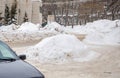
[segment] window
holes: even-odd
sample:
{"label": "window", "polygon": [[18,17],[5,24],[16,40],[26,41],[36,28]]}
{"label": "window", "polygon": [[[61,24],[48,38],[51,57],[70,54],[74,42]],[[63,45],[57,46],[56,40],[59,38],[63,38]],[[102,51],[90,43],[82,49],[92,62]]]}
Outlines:
{"label": "window", "polygon": [[4,43],[0,41],[0,58],[12,58],[17,59],[18,58],[11,48]]}

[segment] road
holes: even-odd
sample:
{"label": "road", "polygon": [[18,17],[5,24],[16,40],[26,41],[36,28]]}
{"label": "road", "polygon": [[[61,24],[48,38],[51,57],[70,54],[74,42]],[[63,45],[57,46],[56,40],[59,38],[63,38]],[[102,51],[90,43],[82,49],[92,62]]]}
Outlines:
{"label": "road", "polygon": [[[78,62],[73,62],[65,64],[42,64],[40,63],[36,60],[25,60],[27,61],[33,65],[44,74],[46,78],[120,78],[120,45],[99,45],[85,44],[88,45],[89,49],[90,49],[98,53],[100,53],[100,56],[97,58],[91,61],[87,62],[82,62],[76,63]],[[34,41],[36,42],[31,42],[21,43],[17,44],[19,43],[9,43],[9,44],[16,52],[18,54],[22,52],[30,46],[32,46],[38,43],[40,41]]]}

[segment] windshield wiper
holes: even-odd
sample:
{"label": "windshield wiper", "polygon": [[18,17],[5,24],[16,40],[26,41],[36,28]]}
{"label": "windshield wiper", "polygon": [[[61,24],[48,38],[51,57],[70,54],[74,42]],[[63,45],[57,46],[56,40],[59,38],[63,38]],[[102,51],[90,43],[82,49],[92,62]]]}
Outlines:
{"label": "windshield wiper", "polygon": [[0,60],[5,61],[16,61],[16,59],[14,58],[0,58]]}

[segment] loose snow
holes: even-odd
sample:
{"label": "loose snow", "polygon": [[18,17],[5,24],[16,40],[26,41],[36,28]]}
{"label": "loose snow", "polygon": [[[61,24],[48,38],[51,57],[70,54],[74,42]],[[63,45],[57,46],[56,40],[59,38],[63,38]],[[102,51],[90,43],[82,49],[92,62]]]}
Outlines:
{"label": "loose snow", "polygon": [[59,34],[61,35],[58,35],[50,37],[47,38],[42,40],[41,42],[34,46],[33,46],[25,51],[27,53],[28,57],[34,59],[32,58],[36,58],[42,63],[61,63],[73,61],[83,62],[84,61],[88,61],[98,56],[99,55],[95,52],[89,50],[86,45],[85,45],[73,35]]}

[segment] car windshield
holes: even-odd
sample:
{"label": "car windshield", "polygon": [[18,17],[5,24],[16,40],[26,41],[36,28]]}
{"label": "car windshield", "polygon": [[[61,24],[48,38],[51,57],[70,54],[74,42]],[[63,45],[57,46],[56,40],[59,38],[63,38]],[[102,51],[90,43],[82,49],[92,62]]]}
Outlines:
{"label": "car windshield", "polygon": [[15,60],[19,58],[18,57],[10,47],[6,44],[1,41],[0,42],[0,60],[4,60],[2,59],[6,60],[13,59]]}

